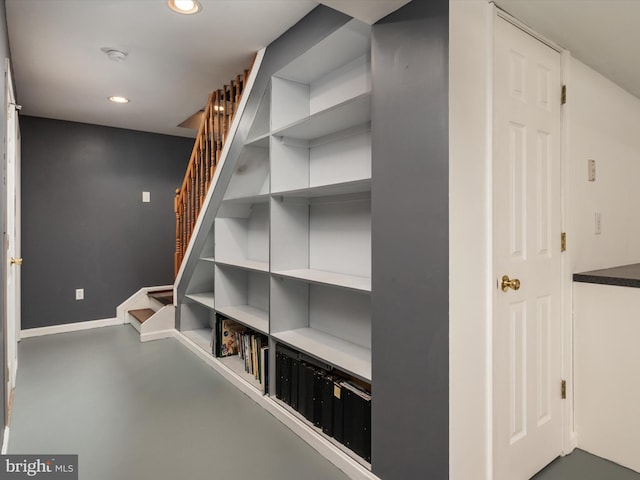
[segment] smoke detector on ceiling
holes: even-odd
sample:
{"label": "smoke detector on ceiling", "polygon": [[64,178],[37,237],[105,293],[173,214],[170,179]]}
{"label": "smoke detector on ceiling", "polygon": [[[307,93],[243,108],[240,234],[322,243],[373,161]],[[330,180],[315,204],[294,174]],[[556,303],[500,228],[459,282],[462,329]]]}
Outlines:
{"label": "smoke detector on ceiling", "polygon": [[107,55],[110,60],[117,62],[122,62],[128,57],[128,52],[123,51],[113,48],[109,47],[105,47],[100,50]]}

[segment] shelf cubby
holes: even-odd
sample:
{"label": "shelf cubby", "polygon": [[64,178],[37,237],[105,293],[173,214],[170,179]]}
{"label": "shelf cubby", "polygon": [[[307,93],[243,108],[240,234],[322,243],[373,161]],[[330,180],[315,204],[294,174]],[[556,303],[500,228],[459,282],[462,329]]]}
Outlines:
{"label": "shelf cubby", "polygon": [[212,349],[211,338],[213,326],[215,322],[215,313],[212,309],[199,302],[194,301],[190,296],[187,296],[187,301],[180,305],[180,331],[199,347],[208,353],[212,354]]}
{"label": "shelf cubby", "polygon": [[268,195],[270,186],[268,136],[265,140],[267,147],[258,145],[244,146],[238,160],[236,167],[225,192],[224,201],[240,200]]}
{"label": "shelf cubby", "polygon": [[329,36],[272,76],[271,91],[271,128],[272,132],[310,116],[323,111],[363,94],[370,92],[371,88],[369,51],[370,47],[370,27],[360,22],[350,22],[347,26]]}
{"label": "shelf cubby", "polygon": [[217,264],[216,269],[216,309],[219,313],[236,321],[260,333],[269,334],[269,278],[268,273],[253,271],[235,267]]}
{"label": "shelf cubby", "polygon": [[362,124],[312,141],[300,140],[284,136],[273,136],[271,142],[271,165],[272,177],[271,192],[275,193],[308,188],[330,187],[347,183],[371,181],[371,136],[369,124]]}
{"label": "shelf cubby", "polygon": [[282,276],[297,278],[316,283],[323,283],[360,291],[369,292],[371,288],[371,210],[370,197],[367,193],[330,197],[305,198],[291,197],[276,197],[272,199],[271,262],[272,272]]}
{"label": "shelf cubby", "polygon": [[[263,146],[261,147],[268,146],[268,138],[270,129],[271,99],[270,87],[266,88],[248,134],[248,138],[244,145]],[[265,142],[265,137],[267,141]]]}
{"label": "shelf cubby", "polygon": [[215,240],[213,226],[209,232],[207,236],[205,244],[200,254],[200,260],[205,261],[213,262],[214,258],[214,248]]}
{"label": "shelf cubby", "polygon": [[236,203],[227,205],[219,211],[219,216],[215,221],[216,248],[215,257],[217,262],[265,272],[269,270],[269,203],[263,202],[250,204]]}
{"label": "shelf cubby", "polygon": [[206,257],[200,259],[196,266],[194,273],[189,283],[186,293],[186,298],[192,301],[210,309],[214,309],[214,266],[212,257]]}
{"label": "shelf cubby", "polygon": [[350,291],[330,286],[313,284],[298,280],[282,277],[274,273],[271,279],[271,335],[279,341],[329,364],[346,371],[366,381],[371,381],[371,297],[366,293]]}

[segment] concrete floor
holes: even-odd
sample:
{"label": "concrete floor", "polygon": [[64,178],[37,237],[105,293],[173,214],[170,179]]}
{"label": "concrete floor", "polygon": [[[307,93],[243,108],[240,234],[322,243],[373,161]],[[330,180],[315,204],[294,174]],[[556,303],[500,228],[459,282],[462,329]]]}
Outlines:
{"label": "concrete floor", "polygon": [[578,449],[570,454],[555,461],[531,480],[640,480],[640,474],[621,466]]}
{"label": "concrete floor", "polygon": [[9,453],[59,454],[79,453],[79,478],[84,480],[149,479],[157,480],[204,479],[345,480],[346,476],[277,420],[234,387],[175,340],[169,339],[140,344],[134,329],[127,325],[21,340],[19,347],[19,369],[10,428]]}
{"label": "concrete floor", "polygon": [[[86,480],[147,479],[160,480],[181,478],[190,480],[209,479],[343,480],[347,477],[283,425],[173,339],[163,340],[141,344],[134,329],[127,325],[22,340],[19,346],[19,370],[10,427],[9,453],[57,454],[78,453],[80,478]],[[571,454],[554,462],[532,480],[640,480],[640,474],[577,449]]]}

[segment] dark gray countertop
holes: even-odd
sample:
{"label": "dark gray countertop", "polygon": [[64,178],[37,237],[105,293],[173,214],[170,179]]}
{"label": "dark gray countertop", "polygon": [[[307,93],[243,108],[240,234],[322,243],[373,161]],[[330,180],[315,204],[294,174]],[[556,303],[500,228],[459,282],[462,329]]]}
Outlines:
{"label": "dark gray countertop", "polygon": [[640,288],[640,263],[622,266],[573,274],[573,280],[577,282],[590,283],[619,286]]}

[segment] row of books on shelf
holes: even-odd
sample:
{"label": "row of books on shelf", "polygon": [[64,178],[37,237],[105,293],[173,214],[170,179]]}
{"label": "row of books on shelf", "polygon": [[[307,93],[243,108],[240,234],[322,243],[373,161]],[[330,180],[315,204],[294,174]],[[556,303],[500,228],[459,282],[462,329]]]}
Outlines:
{"label": "row of books on shelf", "polygon": [[332,437],[369,462],[371,457],[371,394],[363,385],[346,375],[332,370],[331,372],[303,359],[296,353],[280,346],[276,351],[276,397],[297,411],[327,435]]}
{"label": "row of books on shelf", "polygon": [[245,372],[253,376],[261,384],[263,393],[268,394],[268,340],[265,335],[255,332],[232,320],[217,314],[215,321],[215,326],[212,330],[212,338],[211,343],[213,356],[222,357],[238,356],[244,363]]}

